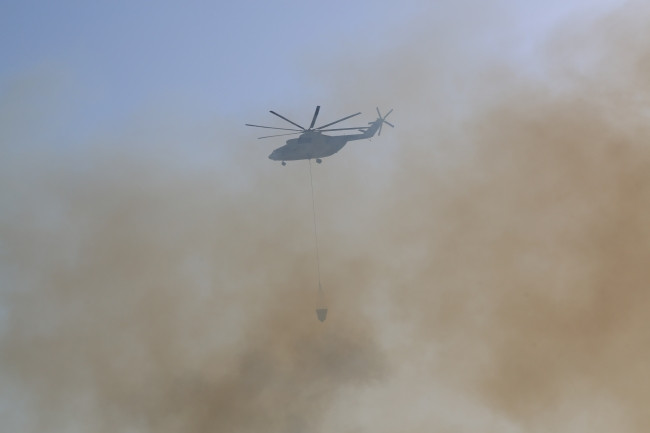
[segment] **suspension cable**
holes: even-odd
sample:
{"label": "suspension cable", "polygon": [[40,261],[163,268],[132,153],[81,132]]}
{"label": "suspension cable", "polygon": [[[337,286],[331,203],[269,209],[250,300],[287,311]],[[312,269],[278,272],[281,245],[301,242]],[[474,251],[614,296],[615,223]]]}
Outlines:
{"label": "suspension cable", "polygon": [[319,292],[322,292],[321,282],[320,265],[319,252],[317,230],[315,204],[312,172],[311,159],[308,159],[309,167],[310,181],[312,201],[313,220],[314,228],[315,249],[316,255],[316,260],[318,280],[318,288]]}

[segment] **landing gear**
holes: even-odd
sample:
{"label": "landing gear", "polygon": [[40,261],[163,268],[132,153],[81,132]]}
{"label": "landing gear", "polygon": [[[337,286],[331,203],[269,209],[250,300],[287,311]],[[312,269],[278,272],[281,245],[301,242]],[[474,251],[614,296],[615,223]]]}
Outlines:
{"label": "landing gear", "polygon": [[320,164],[322,163],[322,159],[318,158],[316,159],[316,163]]}
{"label": "landing gear", "polygon": [[284,161],[281,162],[282,166],[286,166],[286,162]]}

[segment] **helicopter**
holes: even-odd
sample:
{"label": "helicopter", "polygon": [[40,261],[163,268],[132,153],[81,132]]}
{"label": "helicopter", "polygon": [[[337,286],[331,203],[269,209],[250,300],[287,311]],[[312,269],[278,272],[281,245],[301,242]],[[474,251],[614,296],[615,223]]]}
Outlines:
{"label": "helicopter", "polygon": [[[372,122],[368,122],[369,126],[325,129],[333,125],[361,114],[361,112],[356,113],[318,127],[314,128],[321,107],[317,105],[309,128],[305,128],[289,119],[271,110],[270,113],[290,123],[300,129],[274,127],[249,124],[244,124],[247,126],[270,129],[290,131],[295,132],[259,137],[259,139],[300,134],[297,138],[288,139],[285,145],[276,149],[269,155],[269,159],[276,161],[281,161],[284,167],[287,161],[315,159],[318,164],[322,163],[322,158],[333,155],[343,148],[349,141],[372,138],[376,133],[381,134],[381,130],[384,123],[391,127],[395,126],[385,120],[394,109],[390,109],[383,117],[377,107],[378,118]],[[359,130],[361,134],[351,134],[332,136],[324,134],[322,132],[340,131]]]}

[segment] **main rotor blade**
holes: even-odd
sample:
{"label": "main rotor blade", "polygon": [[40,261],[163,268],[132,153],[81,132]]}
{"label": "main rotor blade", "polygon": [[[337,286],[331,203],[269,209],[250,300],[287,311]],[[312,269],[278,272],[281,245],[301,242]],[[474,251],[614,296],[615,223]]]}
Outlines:
{"label": "main rotor blade", "polygon": [[310,125],[309,129],[312,129],[316,121],[320,108],[320,106],[317,106],[312,120]]}
{"label": "main rotor blade", "polygon": [[385,123],[394,128],[394,125],[389,122],[388,122],[384,120],[383,123]]}
{"label": "main rotor blade", "polygon": [[244,124],[247,126],[263,128],[270,129],[284,130],[295,131],[300,131],[302,130],[285,128],[273,127],[263,126],[251,124]]}
{"label": "main rotor blade", "polygon": [[362,113],[360,112],[353,114],[338,120],[321,126],[317,128],[316,129],[320,130],[327,127],[343,121],[355,116],[356,116]]}
{"label": "main rotor blade", "polygon": [[349,128],[344,128],[326,129],[319,129],[319,131],[324,132],[334,131],[351,130],[355,130],[368,129],[368,127],[351,127]]}
{"label": "main rotor blade", "polygon": [[258,139],[268,138],[275,137],[286,136],[291,135],[295,135],[303,132],[301,131],[297,132],[284,134],[272,135],[268,136],[258,137]]}
{"label": "main rotor blade", "polygon": [[389,114],[392,113],[393,109],[390,109],[388,113],[384,116],[384,118],[388,117]]}
{"label": "main rotor blade", "polygon": [[376,107],[377,112],[379,117],[382,118],[382,116],[381,115],[378,107]]}
{"label": "main rotor blade", "polygon": [[303,130],[304,132],[305,128],[298,124],[277,113],[271,110],[270,113],[271,113],[294,125],[298,127],[302,130]]}

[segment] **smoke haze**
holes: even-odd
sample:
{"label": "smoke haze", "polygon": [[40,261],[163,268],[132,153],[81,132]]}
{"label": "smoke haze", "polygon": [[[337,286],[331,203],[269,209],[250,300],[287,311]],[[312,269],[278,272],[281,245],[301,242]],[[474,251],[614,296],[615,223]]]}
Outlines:
{"label": "smoke haze", "polygon": [[[3,431],[251,432],[425,432],[547,432],[647,432],[650,428],[650,328],[646,325],[649,306],[650,198],[648,7],[632,2],[602,18],[574,19],[558,26],[544,45],[528,46],[524,55],[506,41],[516,32],[495,8],[485,20],[473,15],[460,27],[427,15],[414,24],[413,34],[381,53],[342,59],[314,74],[336,92],[322,103],[321,120],[364,108],[364,120],[375,105],[395,111],[379,139],[348,144],[340,153],[313,167],[323,283],[330,312],[322,324],[313,312],[318,303],[308,172],[304,161],[281,167],[265,158],[273,144],[253,143],[256,131],[243,131],[243,122],[258,123],[265,106],[249,118],[191,122],[176,113],[147,112],[121,130],[88,139],[88,144],[53,150],[56,128],[48,123],[48,114],[64,111],[64,97],[54,89],[45,100],[33,101],[48,79],[16,83],[1,104],[0,220],[2,265],[0,300],[0,406]],[[278,111],[301,123],[305,106]],[[463,17],[470,2],[464,2],[452,16]],[[536,59],[518,68],[518,55]]]}

